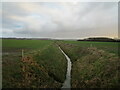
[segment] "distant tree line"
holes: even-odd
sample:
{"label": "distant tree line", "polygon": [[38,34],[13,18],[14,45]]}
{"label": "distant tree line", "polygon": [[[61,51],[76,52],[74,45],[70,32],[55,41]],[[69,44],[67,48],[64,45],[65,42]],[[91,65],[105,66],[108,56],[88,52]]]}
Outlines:
{"label": "distant tree line", "polygon": [[106,42],[120,42],[120,39],[115,39],[103,37],[91,37],[93,38],[81,39],[77,40],[80,41],[93,41]]}

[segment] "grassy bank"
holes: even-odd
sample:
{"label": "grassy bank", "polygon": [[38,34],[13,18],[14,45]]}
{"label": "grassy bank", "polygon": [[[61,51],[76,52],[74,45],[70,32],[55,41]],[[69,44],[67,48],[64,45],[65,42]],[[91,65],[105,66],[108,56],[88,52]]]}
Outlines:
{"label": "grassy bank", "polygon": [[[58,47],[54,43],[54,41],[46,40],[3,40],[3,50],[2,59],[3,67],[2,65],[3,73],[3,80],[2,85],[3,83],[3,88],[18,88],[16,87],[23,88],[51,88],[60,88],[65,79],[66,67],[66,60],[62,53],[60,51]],[[21,52],[23,48],[24,50],[24,55],[23,59],[21,56]]]}
{"label": "grassy bank", "polygon": [[[86,42],[68,41],[59,42],[58,43],[61,47],[67,54],[71,59],[72,63],[72,80],[71,85],[72,83],[72,88],[106,88],[115,87],[119,87],[120,83],[119,69],[120,62],[118,56],[117,49],[118,51],[118,45],[117,43],[107,42]],[[91,45],[92,43],[92,47]]]}

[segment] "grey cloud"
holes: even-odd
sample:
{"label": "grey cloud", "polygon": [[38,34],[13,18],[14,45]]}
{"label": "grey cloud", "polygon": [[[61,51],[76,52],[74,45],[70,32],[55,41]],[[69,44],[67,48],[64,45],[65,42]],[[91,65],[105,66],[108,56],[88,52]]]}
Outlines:
{"label": "grey cloud", "polygon": [[4,3],[3,6],[3,23],[2,21],[3,27],[3,36],[7,36],[11,34],[6,33],[8,32],[13,34],[10,35],[22,37],[29,37],[27,36],[34,37],[49,37],[58,38],[56,37],[63,38],[79,38],[93,36],[117,36],[117,3],[109,2],[100,3],[96,2],[88,2],[86,3],[78,3],[75,5],[74,5],[71,3]]}

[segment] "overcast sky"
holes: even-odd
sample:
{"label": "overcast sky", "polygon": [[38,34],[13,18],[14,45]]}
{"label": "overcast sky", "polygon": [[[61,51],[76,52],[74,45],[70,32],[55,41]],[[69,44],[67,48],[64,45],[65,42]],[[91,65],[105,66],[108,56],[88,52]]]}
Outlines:
{"label": "overcast sky", "polygon": [[4,2],[2,5],[2,36],[5,37],[41,37],[60,38],[71,38],[69,39],[82,38],[96,36],[119,37],[118,36],[118,3],[116,2],[76,2],[72,3],[72,2],[67,3],[63,2],[62,3],[58,2],[52,2],[46,3],[48,2],[41,3],[43,2],[37,3],[33,2],[25,3],[26,2],[18,3],[12,3]]}

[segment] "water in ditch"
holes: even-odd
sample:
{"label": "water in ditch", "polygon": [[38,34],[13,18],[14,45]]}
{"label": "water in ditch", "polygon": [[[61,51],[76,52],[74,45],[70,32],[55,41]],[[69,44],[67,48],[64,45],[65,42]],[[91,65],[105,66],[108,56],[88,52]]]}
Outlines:
{"label": "water in ditch", "polygon": [[59,47],[59,48],[66,58],[67,60],[67,69],[66,78],[64,82],[62,87],[63,89],[66,88],[71,88],[71,66],[72,66],[70,58],[66,55],[64,51]]}

